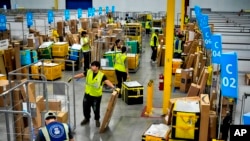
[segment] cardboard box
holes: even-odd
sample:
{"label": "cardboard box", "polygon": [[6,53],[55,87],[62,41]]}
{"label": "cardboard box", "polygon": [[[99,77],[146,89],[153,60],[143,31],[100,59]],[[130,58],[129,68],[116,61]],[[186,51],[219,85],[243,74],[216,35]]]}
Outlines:
{"label": "cardboard box", "polygon": [[[0,80],[0,94],[4,92],[10,88],[9,81],[7,80]],[[4,99],[2,95],[0,98],[0,107],[4,107],[5,106],[4,103]],[[6,104],[9,105],[10,103],[10,94],[7,94],[5,100],[6,100]]]}
{"label": "cardboard box", "polygon": [[250,85],[250,74],[245,74],[245,83],[246,85]]}
{"label": "cardboard box", "polygon": [[98,28],[99,27],[99,23],[97,22],[93,22],[92,24],[92,28]]}
{"label": "cardboard box", "polygon": [[4,61],[4,57],[2,53],[0,53],[0,65],[1,63],[0,68],[0,73],[6,75],[6,71]]}
{"label": "cardboard box", "polygon": [[12,99],[13,106],[13,110],[18,111],[22,111],[23,110],[22,107],[21,90],[19,89],[15,89],[13,93],[13,98],[12,96],[13,100]]}
{"label": "cardboard box", "polygon": [[63,123],[68,123],[68,112],[65,112],[61,111],[57,113],[57,121]]}
{"label": "cardboard box", "polygon": [[215,139],[217,136],[216,132],[217,134],[217,116],[215,111],[210,111],[209,114],[209,138],[211,139]]}
{"label": "cardboard box", "polygon": [[181,76],[180,91],[183,92],[187,92],[189,89],[192,82],[193,73],[193,69],[183,69],[181,72]]}
{"label": "cardboard box", "polygon": [[207,141],[208,137],[209,125],[209,120],[210,104],[209,95],[207,94],[201,94],[200,97],[200,107],[201,111],[200,126],[199,141]]}
{"label": "cardboard box", "polygon": [[42,96],[37,96],[36,99],[36,103],[37,107],[40,111],[44,111],[45,109],[45,104],[44,97]]}
{"label": "cardboard box", "polygon": [[56,111],[61,111],[62,107],[61,102],[60,100],[53,99],[49,99],[48,103],[49,109],[49,110]]}
{"label": "cardboard box", "polygon": [[199,92],[201,87],[198,85],[194,83],[192,83],[188,91],[187,96],[187,97],[194,96],[198,96]]}
{"label": "cardboard box", "polygon": [[36,101],[36,92],[35,94],[36,90],[35,85],[33,82],[29,82],[28,84],[28,88],[29,102],[35,103]]}

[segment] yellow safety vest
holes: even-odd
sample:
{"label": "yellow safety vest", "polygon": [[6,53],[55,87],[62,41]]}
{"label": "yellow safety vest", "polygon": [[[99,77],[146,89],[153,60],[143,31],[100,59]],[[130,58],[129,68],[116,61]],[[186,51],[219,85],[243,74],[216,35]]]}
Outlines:
{"label": "yellow safety vest", "polygon": [[82,37],[81,40],[83,44],[85,44],[87,45],[83,45],[82,47],[82,51],[85,52],[91,51],[90,50],[89,44],[87,44],[86,43],[90,42],[88,41],[90,40],[86,37]]}
{"label": "yellow safety vest", "polygon": [[156,46],[157,48],[159,44],[158,37],[154,32],[151,37],[150,44],[150,46],[154,46],[154,37],[158,38],[157,39],[156,42]]}
{"label": "yellow safety vest", "polygon": [[[43,128],[40,128],[44,136],[46,141],[50,141],[50,136],[46,127],[41,127]],[[69,129],[69,128],[67,124],[63,123],[61,124],[63,124],[66,136],[66,140],[64,141],[69,141],[69,135],[68,137]]]}
{"label": "yellow safety vest", "polygon": [[108,21],[109,25],[111,23],[115,23],[114,22],[113,18],[109,18]]}
{"label": "yellow safety vest", "polygon": [[86,78],[86,82],[85,93],[90,95],[93,96],[98,97],[102,95],[102,88],[103,84],[102,83],[102,79],[104,75],[101,71],[98,71],[97,75],[93,78],[93,72],[92,70],[88,70]]}
{"label": "yellow safety vest", "polygon": [[189,22],[189,18],[187,17],[185,17],[184,20],[184,24],[187,24]]}
{"label": "yellow safety vest", "polygon": [[124,72],[126,72],[125,61],[127,57],[125,54],[120,53],[116,54],[115,61],[115,63],[114,68],[119,71]]}
{"label": "yellow safety vest", "polygon": [[146,29],[150,29],[151,28],[150,23],[149,21],[146,21],[145,26]]}
{"label": "yellow safety vest", "polygon": [[[175,40],[174,43],[174,53],[182,53],[181,44],[182,46],[182,41],[180,40]],[[176,46],[176,42],[178,41],[178,46]]]}

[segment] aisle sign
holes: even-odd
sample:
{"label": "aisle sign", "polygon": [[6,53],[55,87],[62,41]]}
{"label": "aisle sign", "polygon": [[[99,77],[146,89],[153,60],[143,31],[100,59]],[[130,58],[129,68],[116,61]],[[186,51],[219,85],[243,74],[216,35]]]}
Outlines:
{"label": "aisle sign", "polygon": [[54,15],[52,10],[49,10],[48,13],[48,23],[51,24],[54,20]]}
{"label": "aisle sign", "polygon": [[64,12],[65,16],[65,20],[68,21],[70,18],[70,11],[69,10],[65,10]]}
{"label": "aisle sign", "polygon": [[209,16],[207,14],[203,14],[202,17],[202,22],[203,20],[202,26],[210,26],[208,24]]}
{"label": "aisle sign", "polygon": [[33,14],[30,12],[29,11],[26,15],[27,23],[28,28],[29,27],[33,25]]}
{"label": "aisle sign", "polygon": [[220,64],[220,60],[222,51],[222,47],[221,36],[220,34],[215,34],[211,36],[212,44],[212,63],[216,64]]}
{"label": "aisle sign", "polygon": [[99,15],[102,15],[102,7],[99,7]]}
{"label": "aisle sign", "polygon": [[91,17],[92,13],[92,12],[91,8],[88,8],[88,17]]}
{"label": "aisle sign", "polygon": [[92,16],[95,16],[95,8],[93,6],[92,11]]}
{"label": "aisle sign", "polygon": [[5,31],[6,29],[6,16],[4,15],[0,15],[0,31]]}
{"label": "aisle sign", "polygon": [[196,6],[194,7],[195,11],[196,19],[198,15],[199,16],[201,13],[201,8],[198,6]]}
{"label": "aisle sign", "polygon": [[110,7],[106,6],[106,15],[109,11],[109,8]]}
{"label": "aisle sign", "polygon": [[79,20],[82,16],[82,9],[79,8],[77,11],[78,15],[78,18]]}
{"label": "aisle sign", "polygon": [[113,14],[115,11],[115,6],[112,6],[112,7],[113,8],[111,9]]}
{"label": "aisle sign", "polygon": [[211,33],[210,26],[206,26],[206,27],[201,28],[203,36],[203,38],[205,45],[206,49],[211,49],[212,45],[211,37]]}
{"label": "aisle sign", "polygon": [[237,99],[238,97],[238,63],[238,58],[236,53],[235,52],[231,52],[229,53],[222,53],[221,56],[221,86],[222,96],[226,97],[235,98]]}

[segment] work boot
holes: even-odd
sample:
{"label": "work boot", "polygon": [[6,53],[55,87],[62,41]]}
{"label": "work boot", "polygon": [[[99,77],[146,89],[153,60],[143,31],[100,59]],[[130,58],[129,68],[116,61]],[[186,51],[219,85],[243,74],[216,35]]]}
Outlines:
{"label": "work boot", "polygon": [[96,127],[100,127],[100,121],[98,120],[96,120]]}
{"label": "work boot", "polygon": [[89,119],[85,119],[79,124],[82,126],[88,123],[89,123]]}

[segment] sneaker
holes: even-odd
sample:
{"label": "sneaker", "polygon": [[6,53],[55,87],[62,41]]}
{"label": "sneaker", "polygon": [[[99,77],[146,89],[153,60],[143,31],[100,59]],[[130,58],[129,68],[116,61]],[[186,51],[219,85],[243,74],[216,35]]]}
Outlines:
{"label": "sneaker", "polygon": [[96,127],[100,127],[100,121],[98,120],[96,120]]}
{"label": "sneaker", "polygon": [[82,126],[87,124],[88,122],[89,124],[89,119],[85,119],[79,124]]}

